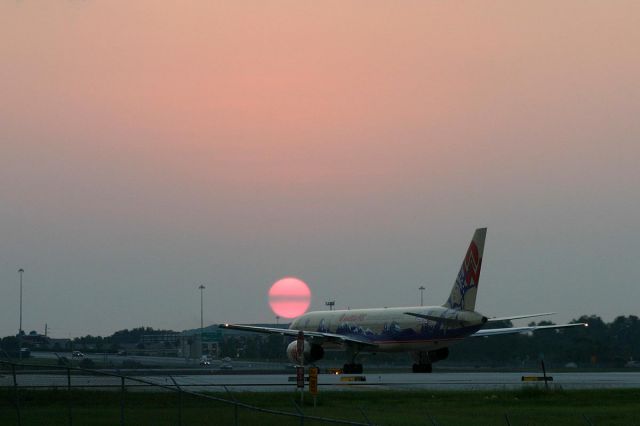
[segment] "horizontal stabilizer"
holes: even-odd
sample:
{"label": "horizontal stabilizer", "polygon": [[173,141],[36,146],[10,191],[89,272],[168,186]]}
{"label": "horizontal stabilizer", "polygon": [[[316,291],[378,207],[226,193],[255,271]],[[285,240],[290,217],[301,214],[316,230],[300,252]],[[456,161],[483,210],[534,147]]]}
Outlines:
{"label": "horizontal stabilizer", "polygon": [[503,328],[480,330],[475,333],[470,336],[472,337],[485,337],[497,335],[514,334],[524,333],[529,332],[546,329],[558,329],[572,327],[588,327],[588,323],[575,323],[571,324],[554,325],[542,326],[535,326],[519,327]]}
{"label": "horizontal stabilizer", "polygon": [[534,317],[547,316],[555,314],[555,312],[549,312],[547,313],[528,314],[522,315],[513,316],[499,317],[490,318],[489,317],[488,322],[495,322],[513,320],[518,319],[529,318]]}

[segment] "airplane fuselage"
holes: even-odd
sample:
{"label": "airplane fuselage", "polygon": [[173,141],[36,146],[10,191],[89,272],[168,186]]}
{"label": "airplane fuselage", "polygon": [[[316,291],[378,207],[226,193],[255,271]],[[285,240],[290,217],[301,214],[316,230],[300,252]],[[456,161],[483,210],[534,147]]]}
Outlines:
{"label": "airplane fuselage", "polygon": [[[356,338],[360,338],[376,345],[375,349],[364,347],[363,351],[389,352],[410,351],[429,351],[447,347],[478,331],[484,324],[482,315],[472,311],[458,311],[439,306],[418,307],[380,308],[309,312],[295,319],[288,328],[312,332],[331,333]],[[435,318],[447,318],[447,321],[438,321],[407,315],[407,311]]]}

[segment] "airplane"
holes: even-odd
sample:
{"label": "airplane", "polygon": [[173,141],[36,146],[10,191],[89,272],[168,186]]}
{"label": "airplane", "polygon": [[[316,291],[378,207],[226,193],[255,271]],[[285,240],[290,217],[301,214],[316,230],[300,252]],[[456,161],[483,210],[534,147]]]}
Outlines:
{"label": "airplane", "polygon": [[289,360],[298,365],[313,363],[322,359],[326,349],[345,349],[349,360],[342,369],[344,374],[362,374],[363,366],[355,361],[361,352],[411,352],[415,362],[412,367],[413,373],[432,373],[432,363],[448,358],[450,346],[468,337],[484,337],[581,326],[586,327],[586,323],[483,329],[487,325],[495,322],[551,315],[551,312],[490,318],[474,310],[483,256],[487,228],[477,228],[474,233],[448,299],[442,306],[428,306],[358,309],[309,312],[297,317],[287,329],[234,324],[219,324],[221,328],[232,329],[260,333],[276,334],[304,339],[299,350],[297,341],[290,342],[286,350]]}

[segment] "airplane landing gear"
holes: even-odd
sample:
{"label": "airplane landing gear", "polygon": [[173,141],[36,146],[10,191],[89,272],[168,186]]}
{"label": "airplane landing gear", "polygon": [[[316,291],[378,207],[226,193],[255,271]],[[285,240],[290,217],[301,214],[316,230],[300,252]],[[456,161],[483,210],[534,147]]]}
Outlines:
{"label": "airplane landing gear", "polygon": [[363,372],[363,368],[362,364],[352,363],[348,363],[350,364],[344,364],[343,369],[343,374],[362,374]]}
{"label": "airplane landing gear", "polygon": [[431,363],[428,363],[424,364],[413,364],[412,369],[413,373],[431,373],[432,371],[432,365]]}
{"label": "airplane landing gear", "polygon": [[363,374],[363,368],[362,364],[356,363],[356,359],[360,351],[360,348],[351,346],[347,349],[348,359],[350,362],[344,364],[343,369],[343,374]]}
{"label": "airplane landing gear", "polygon": [[448,354],[448,348],[442,348],[444,349],[429,352],[425,351],[419,351],[412,354],[415,362],[412,367],[412,371],[415,373],[432,373],[432,363],[437,360],[446,358]]}

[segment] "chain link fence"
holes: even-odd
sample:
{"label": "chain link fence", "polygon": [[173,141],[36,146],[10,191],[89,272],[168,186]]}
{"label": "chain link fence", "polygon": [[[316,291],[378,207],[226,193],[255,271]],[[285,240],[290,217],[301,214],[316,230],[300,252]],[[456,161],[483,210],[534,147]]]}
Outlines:
{"label": "chain link fence", "polygon": [[[164,376],[163,382],[121,374],[117,372],[69,366],[41,365],[0,361],[0,382],[5,399],[0,415],[0,424],[30,425],[41,424],[61,425],[104,424],[134,425],[143,424],[155,424],[188,425],[199,419],[198,424],[217,424],[240,425],[244,424],[313,425],[329,424],[366,426],[372,425],[363,409],[356,413],[363,421],[332,418],[307,414],[291,395],[291,411],[265,408],[239,401],[230,390],[223,386],[223,392],[203,392],[190,389],[170,375]],[[38,384],[44,377],[46,384]]]}

